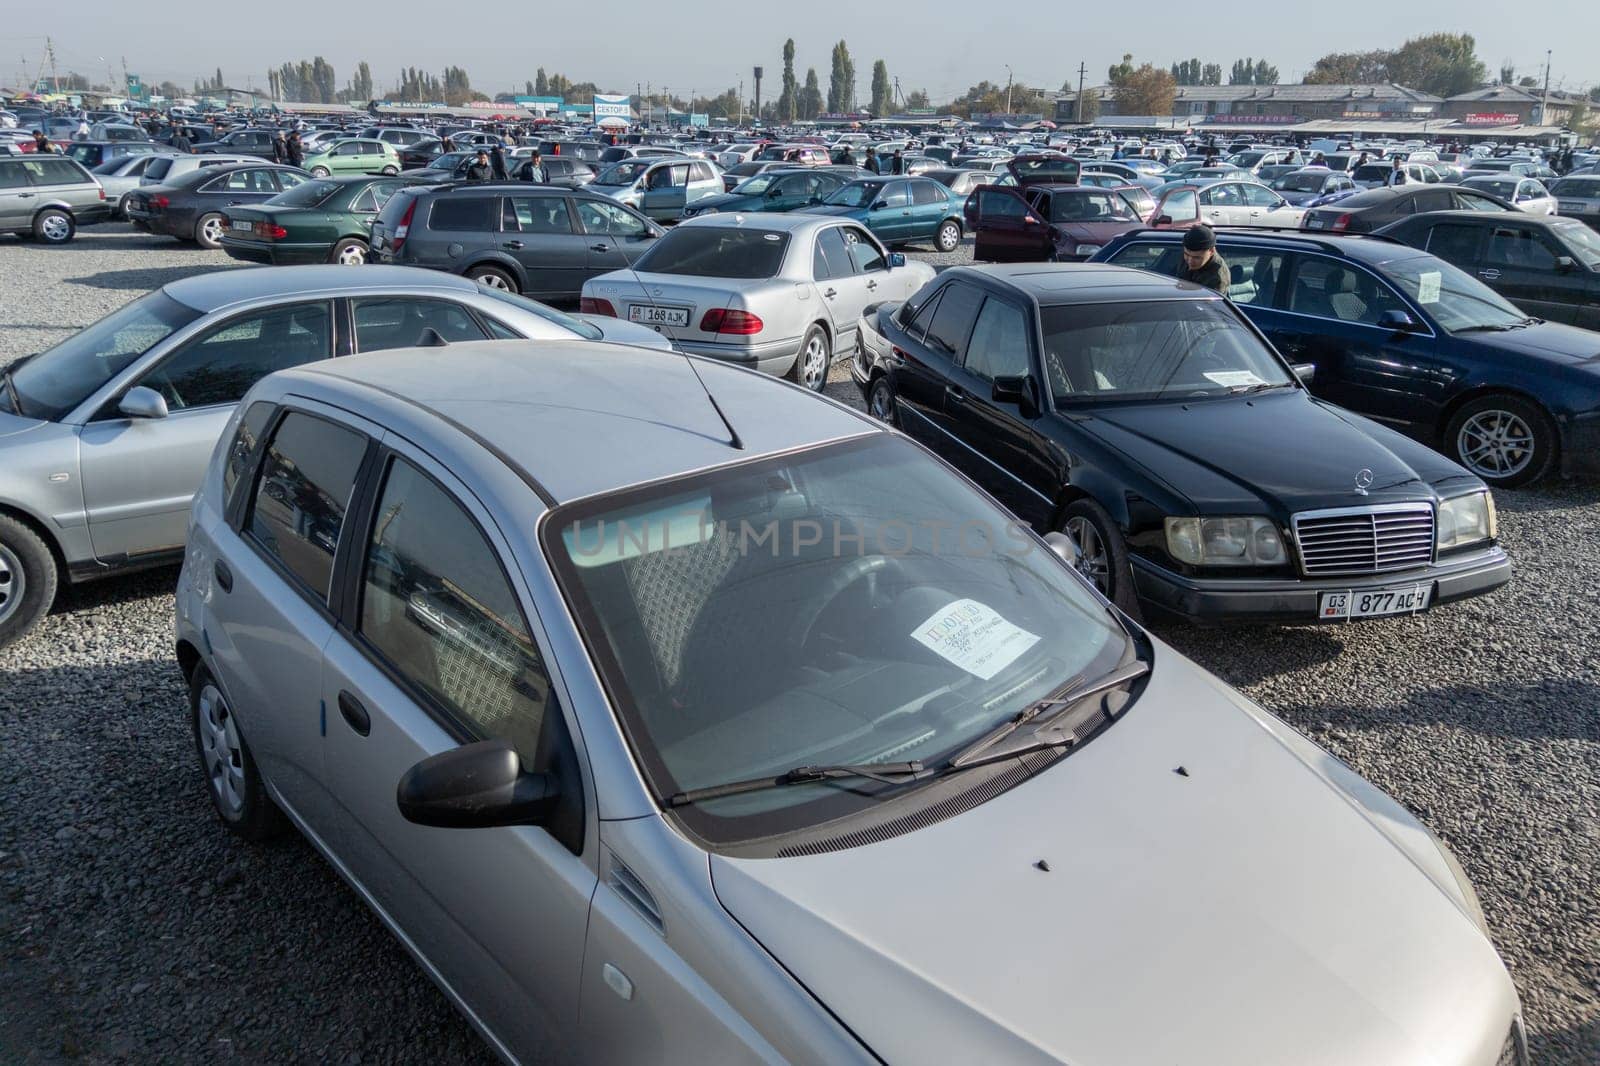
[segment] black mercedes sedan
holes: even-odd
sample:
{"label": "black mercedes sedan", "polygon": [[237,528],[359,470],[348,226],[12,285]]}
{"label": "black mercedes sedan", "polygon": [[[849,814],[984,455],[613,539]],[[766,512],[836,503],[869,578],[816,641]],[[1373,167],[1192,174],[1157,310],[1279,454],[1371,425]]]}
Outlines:
{"label": "black mercedes sedan", "polygon": [[1301,228],[1306,231],[1336,234],[1370,233],[1407,216],[1425,212],[1453,210],[1471,210],[1498,214],[1518,211],[1513,205],[1497,196],[1482,190],[1444,184],[1407,184],[1398,186],[1372,188],[1306,212],[1301,221]]}
{"label": "black mercedes sedan", "polygon": [[[1549,474],[1600,474],[1600,333],[1548,321],[1517,307],[1476,278],[1436,256],[1381,237],[1337,237],[1224,229],[1217,232],[1217,248],[1232,271],[1230,298],[1285,357],[1317,367],[1311,390],[1319,397],[1388,424],[1435,447],[1496,488],[1522,486]],[[1181,233],[1138,231],[1114,240],[1092,259],[1174,275],[1181,256]],[[1513,224],[1532,216],[1517,212],[1500,217]]]}
{"label": "black mercedes sedan", "polygon": [[1312,368],[1287,364],[1231,302],[1206,289],[1139,271],[1097,265],[1037,264],[949,269],[904,303],[876,305],[864,312],[852,373],[871,410],[952,463],[1038,531],[1064,530],[1078,542],[1084,574],[1123,609],[1204,621],[1330,622],[1427,611],[1436,605],[1485,593],[1508,581],[1511,564],[1496,542],[1495,505],[1482,479],[1405,436],[1312,397],[1302,383]]}
{"label": "black mercedes sedan", "polygon": [[240,164],[186,171],[168,184],[145,186],[127,196],[125,211],[135,228],[145,232],[167,235],[211,249],[221,248],[226,212],[229,207],[260,203],[311,179],[307,173],[297,168],[263,162],[259,164]]}

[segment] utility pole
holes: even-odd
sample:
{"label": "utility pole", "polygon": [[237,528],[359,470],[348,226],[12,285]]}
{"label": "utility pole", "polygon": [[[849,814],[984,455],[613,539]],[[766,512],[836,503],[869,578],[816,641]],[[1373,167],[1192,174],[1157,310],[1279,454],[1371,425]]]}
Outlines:
{"label": "utility pole", "polygon": [[1006,102],[1006,112],[1008,116],[1011,114],[1013,77],[1012,70],[1009,65],[1005,65],[1008,72],[1008,78]]}
{"label": "utility pole", "polygon": [[59,78],[55,55],[53,49],[53,41],[47,35],[47,53],[52,76],[54,91],[58,95],[60,92]]}
{"label": "utility pole", "polygon": [[1084,122],[1084,82],[1086,74],[1086,64],[1081,61],[1080,64],[1077,103],[1077,123],[1081,126]]}
{"label": "utility pole", "polygon": [[738,126],[743,126],[744,112],[743,106],[744,102],[743,92],[744,80],[741,78],[739,82],[738,97]]}
{"label": "utility pole", "polygon": [[761,116],[761,109],[760,105],[761,93],[761,81],[764,73],[764,69],[758,66],[753,68],[754,88],[754,118],[759,123]]}
{"label": "utility pole", "polygon": [[1550,126],[1548,104],[1552,51],[1547,48],[1547,59],[1543,95],[1541,106],[1541,125]]}

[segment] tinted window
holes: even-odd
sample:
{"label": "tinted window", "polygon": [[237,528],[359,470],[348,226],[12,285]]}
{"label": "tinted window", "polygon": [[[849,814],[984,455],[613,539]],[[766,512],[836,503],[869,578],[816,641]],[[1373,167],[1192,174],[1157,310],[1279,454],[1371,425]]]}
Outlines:
{"label": "tinted window", "polygon": [[942,203],[946,202],[946,197],[939,187],[929,181],[911,182],[913,202],[917,204],[929,204]]}
{"label": "tinted window", "polygon": [[249,406],[241,419],[229,447],[226,463],[223,469],[224,499],[231,497],[235,485],[248,468],[257,443],[276,409],[274,403],[259,401]]}
{"label": "tinted window", "polygon": [[832,227],[819,232],[814,248],[813,259],[814,279],[819,281],[850,276],[853,272],[853,265],[841,227]]}
{"label": "tinted window", "polygon": [[320,600],[327,599],[334,557],[348,503],[367,443],[363,435],[320,418],[291,411],[282,420],[263,459],[246,531],[265,552],[276,558]]}
{"label": "tinted window", "polygon": [[331,318],[327,304],[321,302],[281,306],[235,318],[187,345],[155,367],[139,383],[161,392],[170,408],[179,409],[237,402],[257,380],[273,372],[332,357]]}
{"label": "tinted window", "polygon": [[1366,271],[1329,259],[1308,256],[1300,258],[1291,282],[1290,310],[1332,320],[1375,324],[1383,312],[1390,310],[1407,311],[1406,307],[1387,287]]}
{"label": "tinted window", "polygon": [[1026,216],[1028,209],[1020,197],[1009,192],[996,189],[981,189],[976,192],[979,215],[982,220],[1020,220]]}
{"label": "tinted window", "polygon": [[7,163],[0,166],[0,189],[19,188],[29,185],[28,172],[21,163]]}
{"label": "tinted window", "polygon": [[1492,213],[1505,213],[1509,209],[1490,197],[1462,190],[1458,190],[1453,193],[1458,208]]}
{"label": "tinted window", "polygon": [[463,231],[486,232],[494,230],[498,211],[498,199],[491,197],[441,197],[434,201],[429,218],[429,229],[437,231]]}
{"label": "tinted window", "polygon": [[446,301],[406,297],[378,297],[353,300],[357,351],[364,352],[416,346],[427,330],[432,329],[448,342],[483,340],[487,335],[464,307]]}
{"label": "tinted window", "polygon": [[1446,223],[1433,226],[1426,243],[1426,250],[1452,263],[1469,265],[1476,262],[1481,231],[1478,227],[1459,223]]}
{"label": "tinted window", "polygon": [[34,185],[82,184],[93,180],[77,165],[66,159],[42,159],[27,161],[26,166],[32,173]]}
{"label": "tinted window", "polygon": [[396,459],[386,477],[366,552],[359,632],[405,678],[481,735],[511,741],[527,767],[537,766],[538,740],[549,696],[549,681],[498,557],[474,521],[453,498],[405,461]]}
{"label": "tinted window", "polygon": [[954,282],[946,287],[926,335],[926,344],[935,351],[951,357],[962,351],[983,298],[983,292],[969,285]]}
{"label": "tinted window", "polygon": [[1485,259],[1488,264],[1500,268],[1537,271],[1553,271],[1558,253],[1549,248],[1538,233],[1526,227],[1496,226],[1490,234]]}
{"label": "tinted window", "polygon": [[565,198],[558,196],[543,196],[539,197],[509,197],[503,202],[503,230],[539,234],[555,234],[564,235],[572,233],[572,225]]}
{"label": "tinted window", "polygon": [[1279,279],[1283,276],[1285,257],[1283,253],[1256,254],[1252,251],[1226,250],[1225,260],[1230,267],[1230,286],[1227,294],[1235,303],[1262,306],[1279,306],[1277,296]]}
{"label": "tinted window", "polygon": [[1029,373],[1028,319],[1020,307],[991,296],[985,302],[975,324],[967,350],[964,366],[970,372],[991,382],[998,377],[1023,376]]}
{"label": "tinted window", "polygon": [[640,272],[743,279],[770,278],[777,274],[789,241],[789,233],[722,226],[683,226],[669,232],[636,262],[635,266]]}
{"label": "tinted window", "polygon": [[920,340],[925,340],[927,331],[935,315],[943,290],[939,290],[924,299],[920,306],[913,306],[909,300],[900,314],[904,317],[908,310],[911,316],[910,325],[906,327],[909,335]]}
{"label": "tinted window", "polygon": [[887,268],[887,261],[875,242],[863,231],[853,226],[841,227],[841,232],[848,249],[851,260],[857,271],[861,273],[883,270]]}

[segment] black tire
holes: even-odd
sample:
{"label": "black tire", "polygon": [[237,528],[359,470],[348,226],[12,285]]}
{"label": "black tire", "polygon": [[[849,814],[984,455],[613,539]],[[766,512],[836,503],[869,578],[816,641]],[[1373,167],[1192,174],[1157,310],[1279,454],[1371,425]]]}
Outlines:
{"label": "black tire", "polygon": [[794,364],[789,373],[789,379],[813,392],[820,392],[824,389],[832,363],[832,348],[827,332],[821,324],[813,324],[804,336]]}
{"label": "black tire", "polygon": [[879,374],[870,381],[867,398],[867,409],[871,415],[892,426],[898,426],[895,403],[895,391],[892,383],[886,374]]}
{"label": "black tire", "polygon": [[393,165],[387,165],[381,169],[381,174],[385,176],[396,176],[399,172],[398,168]]}
{"label": "black tire", "polygon": [[76,228],[75,220],[71,214],[63,210],[55,208],[49,208],[39,212],[33,219],[32,234],[36,240],[49,245],[61,245],[70,241],[75,234]]}
{"label": "black tire", "polygon": [[496,288],[513,293],[520,293],[520,289],[514,277],[505,270],[490,266],[476,266],[469,269],[465,275],[468,279],[482,282],[492,288]]}
{"label": "black tire", "polygon": [[[286,819],[268,795],[250,751],[233,718],[231,707],[204,663],[197,665],[190,682],[189,702],[192,731],[205,787],[220,820],[230,831],[246,840],[259,841],[278,835],[286,827]],[[210,754],[211,749],[217,751],[226,765],[216,762]],[[222,774],[228,774],[230,784],[225,787],[219,779]],[[231,799],[225,797],[227,788],[232,788]]]}
{"label": "black tire", "polygon": [[1078,543],[1080,554],[1079,570],[1115,605],[1133,618],[1140,617],[1134,589],[1131,566],[1123,535],[1117,523],[1105,509],[1092,499],[1081,499],[1070,504],[1063,513],[1061,529]]}
{"label": "black tire", "polygon": [[215,212],[210,212],[202,215],[196,222],[193,233],[193,241],[203,248],[210,250],[221,248],[221,239],[223,214]]}
{"label": "black tire", "polygon": [[1476,399],[1462,406],[1448,422],[1442,444],[1443,452],[1494,488],[1514,488],[1537,481],[1553,469],[1558,458],[1559,439],[1555,426],[1547,414],[1536,403],[1508,394],[1495,394]]}
{"label": "black tire", "polygon": [[7,645],[29,631],[47,612],[55,599],[58,583],[58,571],[54,556],[43,540],[28,526],[8,516],[0,515],[0,647]]}
{"label": "black tire", "polygon": [[329,261],[334,264],[351,265],[365,265],[368,261],[369,247],[367,242],[359,238],[346,238],[337,242],[332,248]]}
{"label": "black tire", "polygon": [[960,223],[953,219],[946,219],[940,226],[936,232],[934,240],[935,247],[942,253],[952,253],[959,247],[962,237],[962,228]]}

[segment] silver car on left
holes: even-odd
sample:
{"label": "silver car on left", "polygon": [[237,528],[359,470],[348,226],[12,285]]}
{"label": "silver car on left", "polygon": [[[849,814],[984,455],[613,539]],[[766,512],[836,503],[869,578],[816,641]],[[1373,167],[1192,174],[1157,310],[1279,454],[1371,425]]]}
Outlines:
{"label": "silver car on left", "polygon": [[403,267],[372,267],[354,272],[333,265],[227,271],[175,281],[123,307],[49,350],[0,368],[0,647],[24,633],[48,610],[61,577],[74,582],[125,570],[173,562],[180,558],[189,504],[213,448],[244,392],[267,373],[337,356],[428,343],[517,339],[611,340],[670,350],[670,343],[650,329],[617,321],[588,322],[453,275]]}

